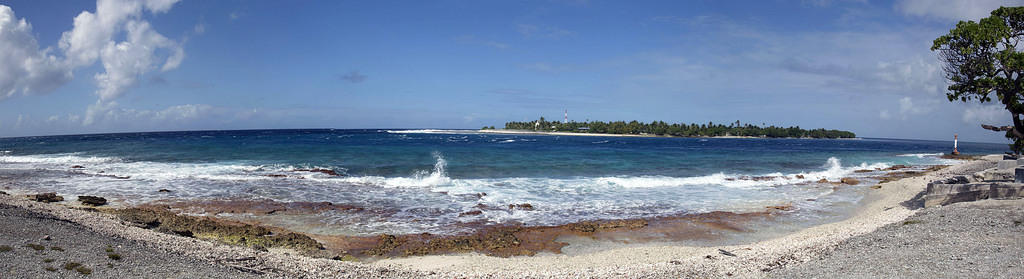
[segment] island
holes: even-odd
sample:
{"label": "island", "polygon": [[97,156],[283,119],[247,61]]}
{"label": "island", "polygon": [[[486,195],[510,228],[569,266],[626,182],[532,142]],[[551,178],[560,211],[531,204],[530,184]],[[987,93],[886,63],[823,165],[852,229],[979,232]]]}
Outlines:
{"label": "island", "polygon": [[[635,120],[629,122],[623,121],[615,121],[611,122],[595,121],[580,122],[572,121],[548,121],[541,117],[537,121],[515,122],[505,122],[504,130],[511,131],[564,133],[582,134],[656,136],[687,137],[738,137],[761,138],[824,138],[828,139],[851,138],[856,138],[856,134],[849,131],[819,128],[809,130],[800,128],[799,126],[779,127],[773,125],[761,126],[736,121],[727,125],[710,122],[705,124],[690,123],[692,124],[676,123],[671,124],[661,121],[646,123]],[[494,126],[482,127],[481,131],[495,130]]]}

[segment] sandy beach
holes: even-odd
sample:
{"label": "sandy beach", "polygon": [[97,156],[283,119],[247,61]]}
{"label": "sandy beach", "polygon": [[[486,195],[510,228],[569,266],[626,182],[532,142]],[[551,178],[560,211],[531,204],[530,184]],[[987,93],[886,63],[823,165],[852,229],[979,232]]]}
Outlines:
{"label": "sandy beach", "polygon": [[[929,181],[956,174],[967,174],[994,166],[998,156],[988,156],[981,160],[969,161],[924,175],[885,183],[870,192],[853,216],[843,221],[816,226],[777,238],[744,245],[709,247],[668,246],[619,248],[571,256],[551,253],[503,258],[472,253],[464,254],[393,258],[366,263],[307,257],[286,249],[258,250],[209,242],[140,228],[103,213],[29,201],[21,197],[0,195],[0,222],[4,223],[0,243],[14,249],[0,254],[2,274],[32,277],[67,276],[77,272],[61,268],[67,262],[78,262],[89,268],[95,277],[113,277],[121,274],[142,277],[227,277],[260,276],[308,278],[319,277],[344,277],[355,278],[378,277],[630,277],[788,277],[813,278],[832,274],[837,263],[845,264],[849,276],[913,277],[948,276],[970,267],[937,264],[957,257],[990,264],[1009,272],[990,273],[994,276],[1021,274],[1024,266],[1020,261],[1024,239],[1021,211],[1024,201],[983,201],[923,210],[919,195]],[[992,213],[979,215],[971,222],[943,222],[935,219],[949,211]],[[903,250],[936,252],[912,257],[906,253],[884,253],[894,250],[881,244],[866,245],[877,237],[901,243]],[[936,232],[942,233],[948,244],[934,247],[920,238]],[[47,246],[60,246],[64,251],[45,250],[37,252],[25,245],[37,243]],[[107,244],[122,256],[121,260],[108,259],[103,250]],[[888,268],[862,271],[868,263],[892,263]],[[982,259],[966,255],[978,249],[989,249]],[[871,259],[851,260],[854,255],[872,255]],[[911,226],[899,226],[907,219],[920,221]],[[978,234],[992,235],[991,239],[979,238]],[[44,268],[52,266],[58,270],[51,273]],[[950,233],[958,231],[973,231],[969,234]],[[908,262],[907,267],[900,267],[901,262]],[[48,234],[51,240],[42,240]]]}

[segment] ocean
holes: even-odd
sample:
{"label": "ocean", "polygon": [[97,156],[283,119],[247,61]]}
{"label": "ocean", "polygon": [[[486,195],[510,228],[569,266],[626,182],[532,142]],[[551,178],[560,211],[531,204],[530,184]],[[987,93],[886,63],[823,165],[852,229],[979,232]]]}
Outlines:
{"label": "ocean", "polygon": [[[764,211],[766,206],[789,204],[798,209],[793,217],[815,224],[839,218],[862,198],[869,187],[892,166],[903,164],[919,168],[956,162],[938,157],[952,150],[952,142],[886,139],[778,139],[615,137],[484,134],[469,130],[317,130],[192,131],[0,138],[0,186],[13,193],[57,192],[72,201],[76,195],[99,195],[122,205],[136,205],[157,201],[256,200],[328,202],[366,208],[358,212],[318,212],[305,221],[304,230],[322,234],[357,235],[433,233],[450,234],[471,230],[471,224],[557,225],[588,220],[668,217],[717,211],[742,212]],[[1003,153],[1007,145],[961,142],[958,149],[965,154]],[[863,183],[839,187],[818,180],[838,181],[845,177],[856,177]],[[531,210],[508,209],[510,205],[530,204]]]}

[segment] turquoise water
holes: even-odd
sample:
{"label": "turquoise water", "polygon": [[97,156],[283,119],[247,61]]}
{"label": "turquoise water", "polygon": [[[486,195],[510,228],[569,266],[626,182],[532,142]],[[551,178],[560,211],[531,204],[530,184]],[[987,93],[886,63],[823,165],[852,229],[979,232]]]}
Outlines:
{"label": "turquoise water", "polygon": [[[338,233],[365,235],[384,233],[449,233],[460,224],[475,222],[494,224],[515,222],[530,225],[554,225],[583,220],[673,216],[719,210],[741,212],[763,210],[764,206],[791,203],[808,212],[825,211],[837,204],[850,204],[862,198],[857,191],[837,192],[832,185],[817,185],[816,180],[877,176],[885,172],[853,173],[858,169],[877,169],[899,164],[922,166],[953,163],[937,156],[950,151],[952,142],[876,139],[836,140],[812,139],[736,139],[593,137],[483,134],[470,131],[398,130],[257,130],[111,134],[14,138],[0,139],[0,174],[13,190],[55,191],[68,196],[86,194],[103,196],[131,204],[157,200],[270,199],[281,201],[326,201],[368,208],[362,213],[320,213],[315,220],[339,229]],[[1005,144],[960,143],[960,151],[969,154],[1000,153],[1007,149]],[[531,203],[535,211],[507,210],[509,204]],[[338,171],[340,176],[297,170],[316,168]],[[481,215],[458,216],[481,207],[486,208]],[[756,176],[768,176],[772,179],[750,179]],[[158,189],[170,189],[172,193],[159,193]]]}

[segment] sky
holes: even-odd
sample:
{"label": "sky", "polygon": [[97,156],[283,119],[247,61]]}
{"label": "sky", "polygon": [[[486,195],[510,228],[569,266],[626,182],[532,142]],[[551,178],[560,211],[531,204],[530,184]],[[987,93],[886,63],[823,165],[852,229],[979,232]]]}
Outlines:
{"label": "sky", "polygon": [[0,137],[119,132],[238,129],[321,128],[476,128],[539,118],[561,119],[567,109],[570,120],[629,120],[695,123],[743,123],[851,130],[861,137],[949,140],[957,133],[962,141],[1007,142],[1002,134],[981,129],[979,123],[1010,124],[1010,115],[998,105],[947,101],[943,65],[929,49],[934,39],[948,32],[959,20],[978,20],[999,6],[1020,6],[1024,1],[975,0],[809,1],[272,1],[120,0],[75,1],[0,0]]}

